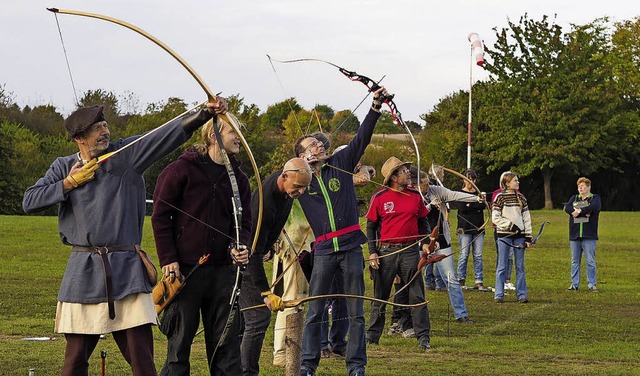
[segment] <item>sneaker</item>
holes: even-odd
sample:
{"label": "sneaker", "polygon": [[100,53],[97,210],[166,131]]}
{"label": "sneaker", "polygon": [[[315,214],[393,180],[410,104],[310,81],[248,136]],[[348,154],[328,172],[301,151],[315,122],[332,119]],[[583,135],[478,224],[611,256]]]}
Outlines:
{"label": "sneaker", "polygon": [[595,285],[590,287],[589,286],[589,291],[594,292],[598,292],[598,291]]}
{"label": "sneaker", "polygon": [[466,281],[465,279],[460,279],[459,282],[460,286],[464,286]]}
{"label": "sneaker", "polygon": [[504,298],[500,297],[502,298],[495,298],[495,302],[498,303],[504,303]]}
{"label": "sneaker", "polygon": [[475,283],[474,288],[474,289],[483,290],[485,289],[485,287],[482,282],[478,282],[480,283]]}
{"label": "sneaker", "polygon": [[403,338],[416,338],[415,330],[412,328],[405,330],[402,334]]}
{"label": "sneaker", "polygon": [[507,290],[516,290],[515,286],[510,282],[506,283],[505,284],[504,289]]}
{"label": "sneaker", "polygon": [[321,350],[321,358],[331,358],[333,354],[333,353],[330,349],[326,348]]}
{"label": "sneaker", "polygon": [[421,350],[429,350],[431,349],[430,342],[425,340],[420,342],[419,346]]}
{"label": "sneaker", "polygon": [[377,341],[367,338],[366,340],[366,344],[369,345],[377,345],[379,344],[378,341]]}
{"label": "sneaker", "polygon": [[300,376],[315,376],[315,372],[310,370],[304,369],[304,368],[300,370]]}
{"label": "sneaker", "polygon": [[351,374],[348,375],[353,376],[365,376],[365,370],[360,368],[361,369],[357,369],[349,373]]}
{"label": "sneaker", "polygon": [[568,288],[566,289],[570,291],[578,290],[578,287],[573,285],[572,285]]}
{"label": "sneaker", "polygon": [[474,324],[474,322],[467,317],[469,316],[465,316],[465,317],[458,318],[456,321],[460,323],[470,324]]}
{"label": "sneaker", "polygon": [[517,302],[522,303],[527,303],[529,302],[527,298],[521,298],[517,300],[519,301]]}
{"label": "sneaker", "polygon": [[388,334],[389,336],[398,335],[400,335],[402,332],[399,323],[394,323],[389,327]]}

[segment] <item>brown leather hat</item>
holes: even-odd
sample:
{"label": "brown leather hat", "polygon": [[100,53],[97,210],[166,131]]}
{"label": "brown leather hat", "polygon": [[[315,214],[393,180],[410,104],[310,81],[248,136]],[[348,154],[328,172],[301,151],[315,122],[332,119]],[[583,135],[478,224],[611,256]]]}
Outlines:
{"label": "brown leather hat", "polygon": [[408,169],[411,165],[411,162],[403,162],[395,156],[391,156],[382,166],[381,171],[384,177],[383,185],[387,185],[390,178],[397,169],[405,165]]}
{"label": "brown leather hat", "polygon": [[75,111],[65,120],[64,125],[68,133],[70,139],[80,135],[92,125],[105,119],[103,112],[104,105],[93,105],[95,106],[83,107]]}

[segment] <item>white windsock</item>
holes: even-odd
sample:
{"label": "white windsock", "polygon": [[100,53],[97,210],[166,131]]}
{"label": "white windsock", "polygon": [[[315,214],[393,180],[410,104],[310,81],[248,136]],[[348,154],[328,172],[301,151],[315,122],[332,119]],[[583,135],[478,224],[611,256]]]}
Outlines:
{"label": "white windsock", "polygon": [[481,40],[477,33],[471,33],[468,35],[468,39],[471,43],[472,55],[475,59],[478,66],[483,66],[484,62],[484,56],[483,45]]}

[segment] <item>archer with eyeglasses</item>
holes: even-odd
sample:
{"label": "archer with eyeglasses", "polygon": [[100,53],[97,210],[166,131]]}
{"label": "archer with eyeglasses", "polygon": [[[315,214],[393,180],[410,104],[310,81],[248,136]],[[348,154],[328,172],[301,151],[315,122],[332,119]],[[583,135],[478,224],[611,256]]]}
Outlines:
{"label": "archer with eyeglasses", "polygon": [[[310,280],[309,296],[327,295],[337,273],[341,269],[346,294],[363,296],[365,291],[362,245],[368,240],[360,228],[357,206],[357,201],[352,174],[371,140],[375,125],[378,120],[383,101],[389,94],[383,87],[374,91],[374,99],[371,108],[354,137],[345,148],[329,156],[322,142],[310,135],[301,136],[294,144],[294,156],[305,159],[315,171],[311,183],[306,192],[299,197],[299,201],[316,238],[314,249],[314,262]],[[347,309],[349,320],[349,338],[345,359],[349,375],[364,375],[366,364],[365,324],[364,315],[364,301],[360,299],[347,299]],[[321,356],[321,324],[326,299],[316,299],[309,303],[303,335],[301,375],[315,375]]]}

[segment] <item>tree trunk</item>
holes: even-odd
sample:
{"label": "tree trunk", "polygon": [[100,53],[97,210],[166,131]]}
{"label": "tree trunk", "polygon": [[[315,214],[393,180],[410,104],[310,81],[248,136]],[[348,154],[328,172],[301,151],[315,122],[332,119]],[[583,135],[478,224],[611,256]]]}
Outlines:
{"label": "tree trunk", "polygon": [[304,318],[303,309],[296,308],[294,312],[286,317],[285,341],[286,345],[285,360],[285,376],[296,376],[300,374],[301,366],[301,359],[302,337]]}
{"label": "tree trunk", "polygon": [[543,176],[544,192],[545,209],[553,209],[553,204],[551,196],[551,182],[553,174],[553,170],[549,168],[544,168],[542,171]]}

